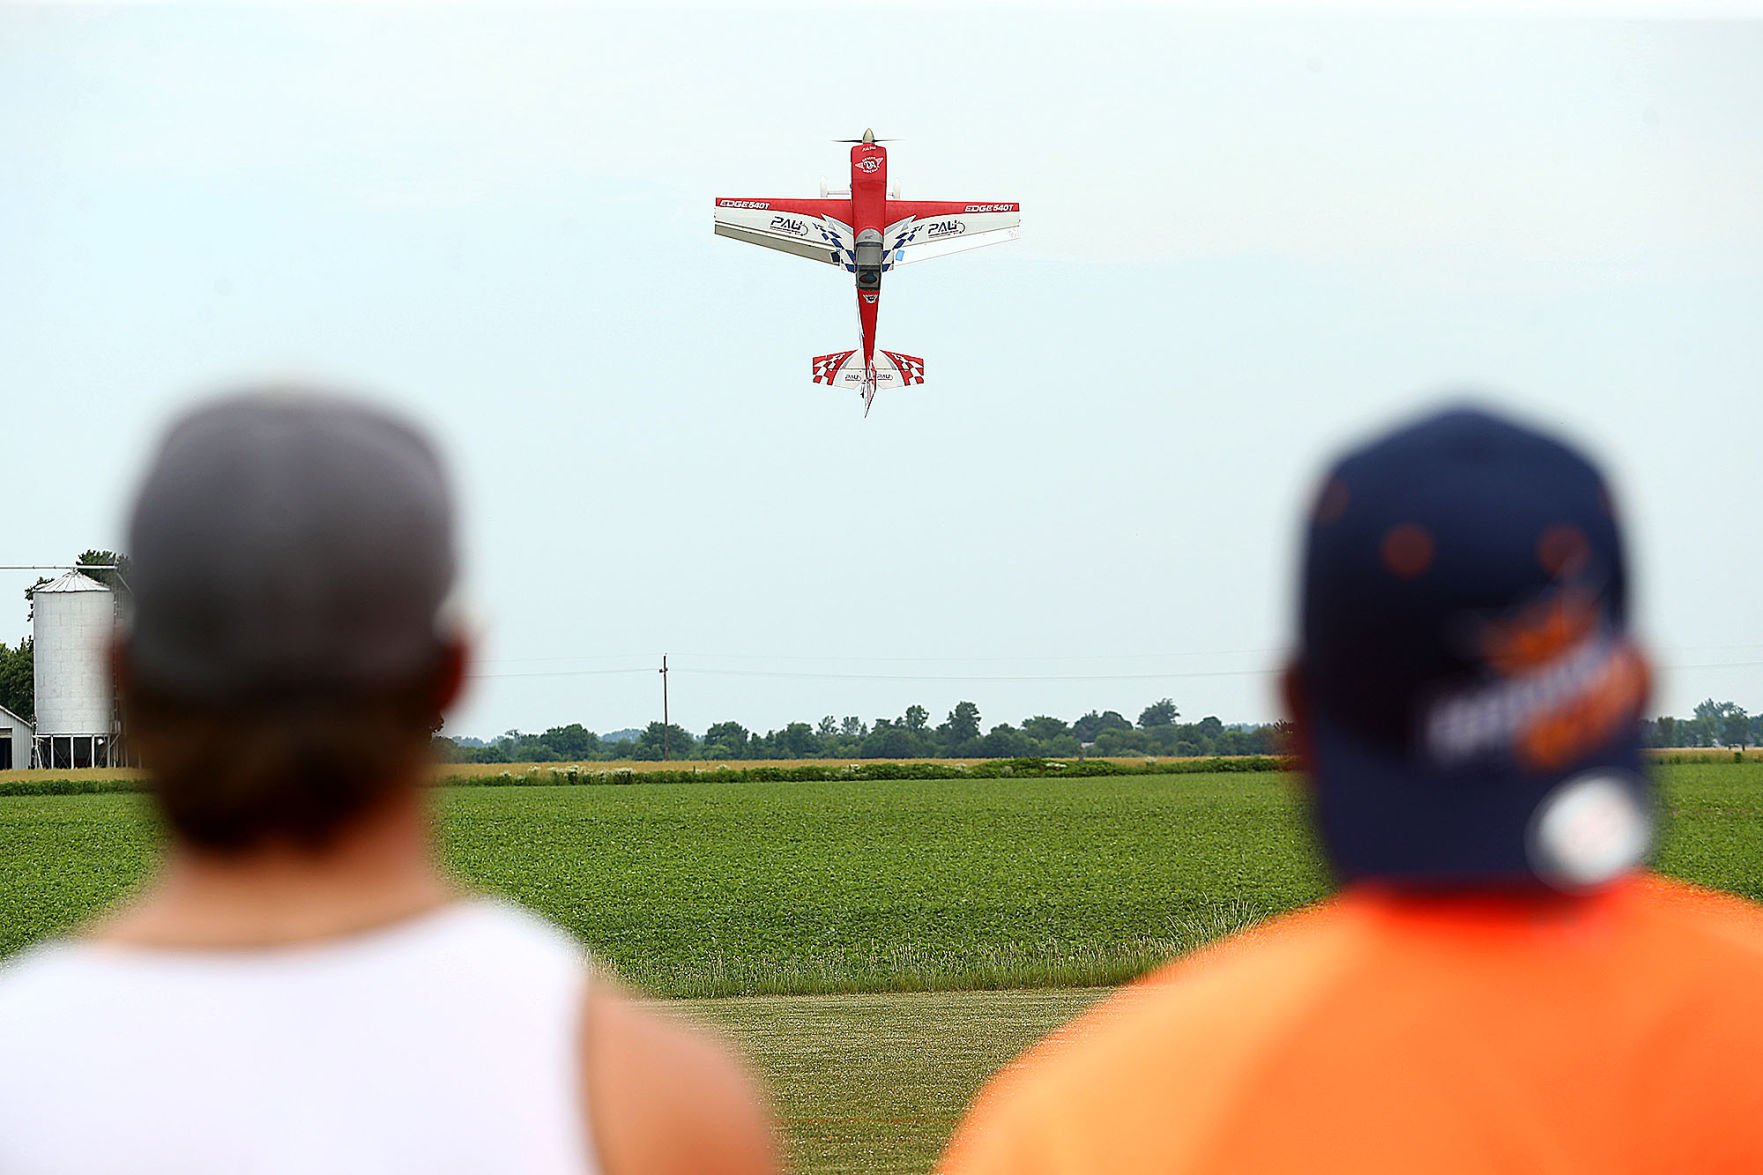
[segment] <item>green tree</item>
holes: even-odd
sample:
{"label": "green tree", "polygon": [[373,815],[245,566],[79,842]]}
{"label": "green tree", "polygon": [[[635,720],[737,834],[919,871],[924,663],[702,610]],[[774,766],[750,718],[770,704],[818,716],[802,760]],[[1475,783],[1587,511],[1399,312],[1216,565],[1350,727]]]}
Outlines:
{"label": "green tree", "polygon": [[1117,711],[1111,710],[1100,713],[1092,710],[1077,720],[1073,725],[1073,732],[1082,743],[1095,743],[1103,732],[1109,730],[1133,730],[1133,724]]}
{"label": "green tree", "polygon": [[[915,704],[907,708],[903,717],[902,725],[909,731],[916,733],[926,731],[928,727],[929,713],[925,707]],[[975,723],[977,734],[977,709]]]}
{"label": "green tree", "polygon": [[865,758],[906,759],[920,753],[920,740],[902,726],[886,718],[877,718],[861,745],[860,754]]}
{"label": "green tree", "polygon": [[1069,724],[1058,718],[1044,715],[1038,715],[1022,720],[1021,730],[1032,739],[1042,743],[1054,742],[1068,735],[1071,729]]}
{"label": "green tree", "polygon": [[795,759],[816,757],[822,752],[822,745],[813,728],[804,722],[789,723],[782,731],[771,734],[771,741],[775,749],[781,752],[781,757]]}
{"label": "green tree", "polygon": [[1138,724],[1141,729],[1150,730],[1154,728],[1173,726],[1179,715],[1179,711],[1171,699],[1166,697],[1155,702],[1145,708],[1141,713]]}
{"label": "green tree", "polygon": [[689,757],[695,746],[695,740],[690,734],[676,724],[664,724],[658,721],[651,721],[630,748],[631,757],[640,760],[660,760],[665,756],[671,759],[683,759]]}
{"label": "green tree", "polygon": [[706,751],[716,748],[723,752],[721,757],[734,758],[744,758],[749,755],[751,733],[741,724],[733,720],[714,724],[708,728],[702,740]]}
{"label": "green tree", "polygon": [[1722,720],[1721,739],[1725,746],[1742,750],[1749,744],[1751,729],[1750,716],[1741,708],[1731,703]]}
{"label": "green tree", "polygon": [[945,722],[937,727],[936,734],[944,753],[952,757],[965,757],[977,754],[977,744],[980,737],[980,713],[976,704],[969,701],[962,701],[949,713]]}
{"label": "green tree", "polygon": [[565,725],[551,728],[537,739],[544,747],[563,760],[586,760],[600,749],[599,736],[578,723]]}
{"label": "green tree", "polygon": [[1031,740],[1021,731],[1008,724],[1001,724],[993,728],[979,743],[979,755],[989,758],[1021,758],[1033,755],[1036,750]]}
{"label": "green tree", "polygon": [[0,705],[27,721],[34,721],[34,666],[32,637],[21,638],[15,649],[0,641]]}
{"label": "green tree", "polygon": [[1146,733],[1135,728],[1129,723],[1124,722],[1120,725],[1111,725],[1102,729],[1094,743],[1095,753],[1102,756],[1117,756],[1145,754],[1151,750]]}
{"label": "green tree", "polygon": [[[128,578],[131,569],[129,556],[106,550],[88,549],[79,555],[77,562],[83,566],[81,574],[102,584],[125,600],[130,593]],[[112,571],[92,569],[100,566],[116,569]]]}

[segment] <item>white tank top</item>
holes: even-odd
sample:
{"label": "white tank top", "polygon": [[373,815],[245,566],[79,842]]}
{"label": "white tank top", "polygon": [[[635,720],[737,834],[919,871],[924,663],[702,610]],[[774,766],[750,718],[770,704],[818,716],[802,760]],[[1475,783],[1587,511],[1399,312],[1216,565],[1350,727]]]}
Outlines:
{"label": "white tank top", "polygon": [[459,902],[388,928],[318,943],[255,951],[147,949],[68,941],[40,945],[0,967],[0,1171],[7,1175],[222,1175],[355,1175],[520,1172],[524,1175],[590,1175],[594,1170],[581,1075],[581,1018],[589,978],[585,958],[565,933],[508,904],[482,899]]}

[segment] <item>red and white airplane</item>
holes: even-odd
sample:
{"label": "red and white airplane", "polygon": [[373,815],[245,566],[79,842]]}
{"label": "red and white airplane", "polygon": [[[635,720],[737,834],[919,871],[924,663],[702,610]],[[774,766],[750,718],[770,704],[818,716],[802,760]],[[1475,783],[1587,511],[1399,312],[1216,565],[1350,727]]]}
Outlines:
{"label": "red and white airplane", "polygon": [[882,275],[897,265],[1016,239],[1020,234],[1020,203],[1005,201],[903,201],[887,187],[887,152],[868,129],[861,140],[851,140],[849,189],[833,192],[823,180],[821,198],[716,198],[715,234],[843,267],[855,275],[862,348],[817,356],[812,361],[813,382],[859,390],[867,415],[878,389],[924,383],[924,360],[910,355],[875,348],[875,329]]}

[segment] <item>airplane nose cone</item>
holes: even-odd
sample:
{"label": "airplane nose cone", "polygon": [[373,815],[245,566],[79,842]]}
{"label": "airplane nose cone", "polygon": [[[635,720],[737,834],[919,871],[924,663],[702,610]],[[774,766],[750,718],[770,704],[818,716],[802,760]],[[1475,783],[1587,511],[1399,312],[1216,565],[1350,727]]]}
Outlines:
{"label": "airplane nose cone", "polygon": [[866,128],[863,138],[863,142],[867,144],[872,144],[876,141],[872,129]]}

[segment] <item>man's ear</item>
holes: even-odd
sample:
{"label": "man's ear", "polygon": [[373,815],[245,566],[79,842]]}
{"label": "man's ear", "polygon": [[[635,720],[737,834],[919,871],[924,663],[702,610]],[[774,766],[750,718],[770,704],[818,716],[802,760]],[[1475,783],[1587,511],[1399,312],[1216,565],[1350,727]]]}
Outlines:
{"label": "man's ear", "polygon": [[438,713],[444,713],[459,699],[463,691],[471,660],[471,649],[468,641],[463,637],[455,636],[443,646],[435,677],[435,708]]}

